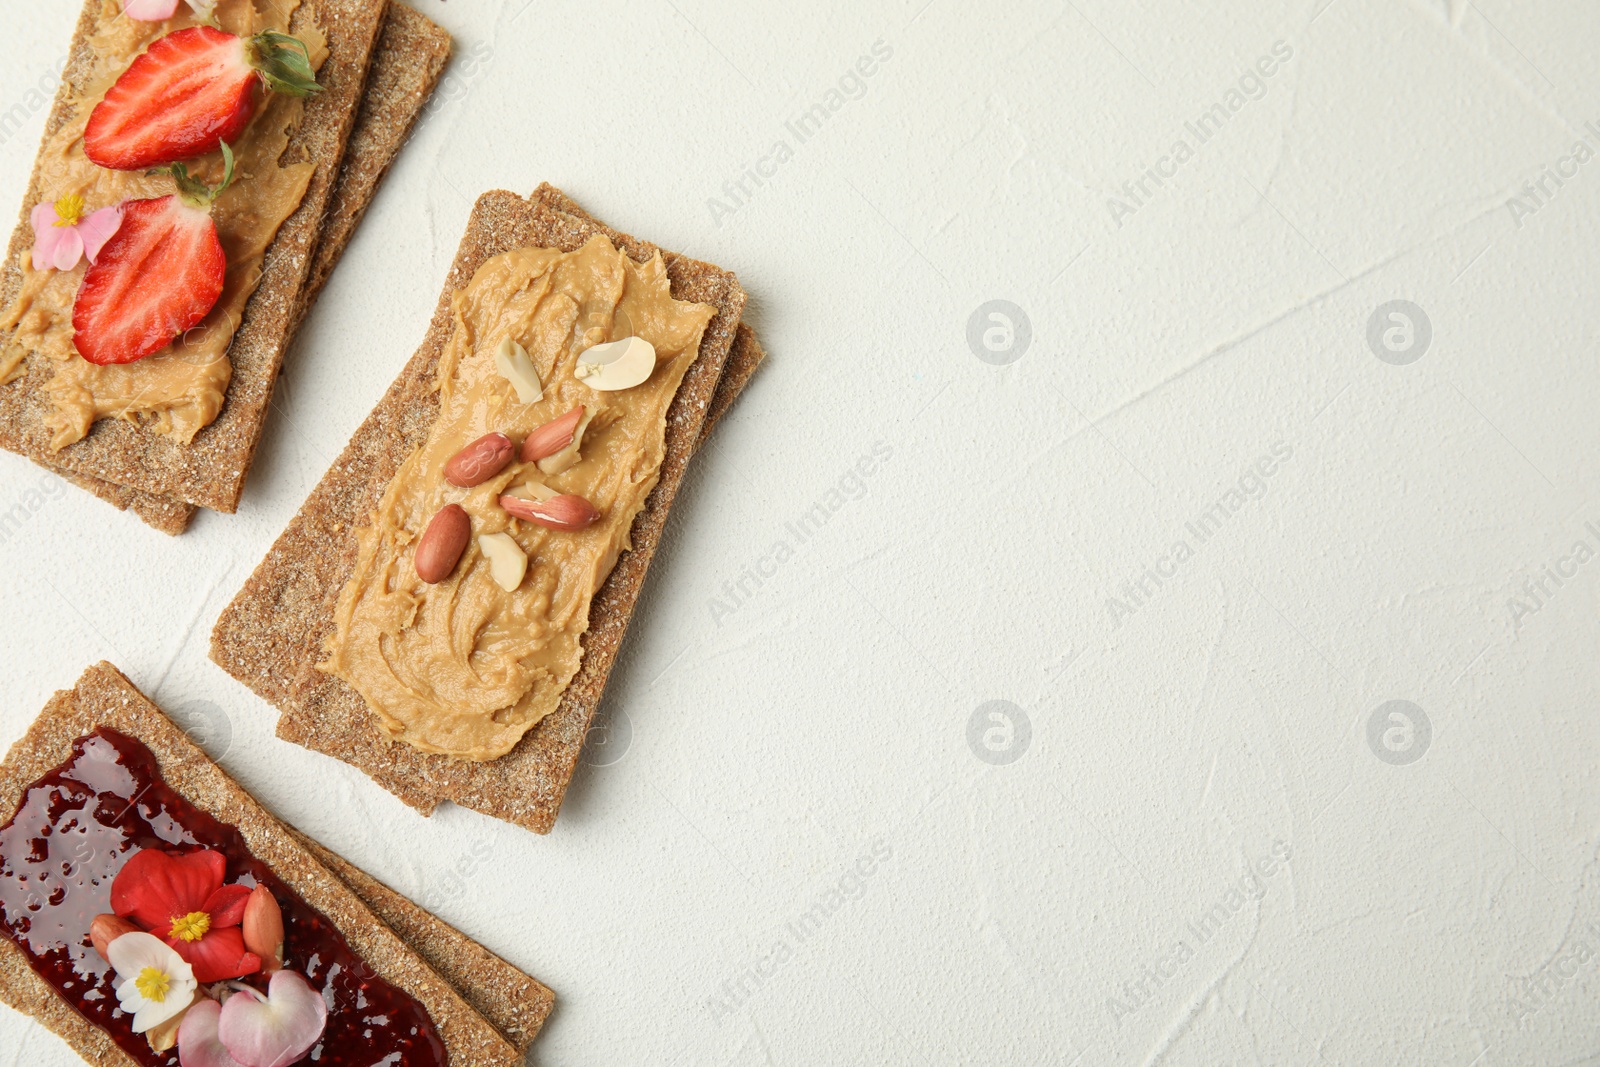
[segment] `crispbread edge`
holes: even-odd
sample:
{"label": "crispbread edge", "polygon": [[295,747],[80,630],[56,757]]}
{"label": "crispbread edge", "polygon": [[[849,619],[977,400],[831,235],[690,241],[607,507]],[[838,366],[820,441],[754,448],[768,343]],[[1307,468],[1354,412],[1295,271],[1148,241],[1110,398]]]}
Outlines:
{"label": "crispbread edge", "polygon": [[[413,8],[396,0],[388,5],[377,46],[374,51],[361,104],[330,199],[312,267],[300,297],[297,321],[302,320],[345,250],[384,176],[398,155],[437,84],[451,50],[451,35]],[[198,510],[197,506],[55,467],[48,460],[34,457],[35,461],[60,474],[70,482],[122,510],[130,510],[151,528],[175,536],[184,532]]]}
{"label": "crispbread edge", "polygon": [[[73,742],[102,725],[136,738],[151,750],[168,785],[198,807],[237,829],[254,855],[339,930],[354,951],[385,980],[414,997],[428,1011],[455,1064],[511,1066],[520,1063],[520,1053],[442,978],[282,825],[188,739],[169,719],[111,664],[103,662],[88,669],[72,690],[58,692],[0,765],[0,811],[15,812],[28,785],[70,758]],[[0,998],[59,1034],[90,1064],[139,1066],[100,1029],[87,1021],[33,971],[20,947],[7,938],[0,938]]]}
{"label": "crispbread edge", "polygon": [[341,857],[286,824],[286,828],[382,920],[447,981],[520,1052],[526,1052],[554,1006],[554,994],[547,987]]}
{"label": "crispbread edge", "polygon": [[765,359],[766,354],[751,327],[741,321],[738,327],[721,380],[718,384],[706,413],[700,436],[695,446],[696,450],[704,446],[712,431],[731,409]]}
{"label": "crispbread edge", "polygon": [[[308,99],[302,120],[284,154],[319,162],[300,205],[280,228],[263,261],[261,282],[247,305],[228,354],[233,366],[233,377],[220,416],[186,446],[122,420],[99,420],[84,439],[54,453],[44,421],[49,406],[41,391],[52,372],[47,360],[29,359],[26,373],[0,389],[0,447],[48,462],[50,466],[224,512],[234,512],[254,454],[281,359],[298,312],[298,298],[308,276],[328,199],[354,121],[387,0],[307,0],[290,21],[294,31],[314,16],[326,35],[329,54],[318,74],[323,91]],[[84,87],[93,57],[87,40],[99,10],[117,0],[86,0],[45,134],[46,140],[72,118],[71,97]],[[20,252],[31,243],[30,206],[41,200],[41,164],[37,159],[0,279],[0,307],[9,306],[21,286]]]}
{"label": "crispbread edge", "polygon": [[449,33],[416,10],[397,0],[389,4],[356,120],[327,209],[320,240],[297,308],[296,327],[320,294],[372,202],[377,189],[400,154],[429,101],[450,58],[453,42]]}
{"label": "crispbread edge", "polygon": [[[737,328],[722,376],[717,383],[695,446],[696,450],[703,446],[718,422],[731,408],[765,358],[765,354],[751,326],[741,321]],[[532,196],[551,208],[601,225],[565,192],[547,183],[541,183]]]}
{"label": "crispbread edge", "polygon": [[[282,710],[279,735],[353,763],[405,801],[428,812],[443,798],[543,833],[552,826],[681,476],[697,442],[734,338],[745,297],[730,273],[682,257],[666,256],[675,297],[711,302],[719,307],[668,416],[667,450],[658,484],[632,528],[632,550],[624,554],[593,600],[582,665],[556,711],[534,728],[511,754],[490,763],[472,763],[424,754],[381,736],[361,698],[341,682],[315,671],[313,663],[332,624],[332,607],[354,561],[353,529],[365,518],[399,464],[430,427],[438,405],[432,390],[433,367],[451,328],[450,297],[491,254],[535,243],[573,249],[599,231],[637,258],[648,258],[657,248],[552,206],[554,191],[544,187],[529,201],[502,191],[480,197],[426,341],[219,622],[213,636],[212,657],[237,677],[273,691]],[[288,664],[298,671],[288,691],[277,675]]]}

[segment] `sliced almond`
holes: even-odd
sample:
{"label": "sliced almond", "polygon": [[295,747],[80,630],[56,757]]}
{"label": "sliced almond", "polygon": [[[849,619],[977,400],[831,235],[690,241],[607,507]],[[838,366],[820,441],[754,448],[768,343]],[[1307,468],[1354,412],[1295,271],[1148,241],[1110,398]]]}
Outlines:
{"label": "sliced almond", "polygon": [[502,340],[495,354],[495,364],[498,373],[511,384],[522,404],[532,404],[542,399],[542,384],[526,350],[508,336]]}
{"label": "sliced almond", "polygon": [[160,1053],[170,1051],[177,1043],[179,1030],[189,1008],[186,1008],[178,1014],[146,1031],[144,1036],[153,1052]]}
{"label": "sliced almond", "polygon": [[593,346],[581,354],[574,369],[574,376],[591,388],[600,391],[617,391],[634,387],[648,380],[657,365],[656,353],[652,344],[642,338],[636,336]]}
{"label": "sliced almond", "polygon": [[540,471],[547,476],[553,476],[568,470],[580,460],[580,451],[585,433],[593,415],[592,411],[583,408],[583,414],[576,428],[573,432],[571,441],[561,450],[538,461],[537,466]]}
{"label": "sliced almond", "polygon": [[507,490],[505,495],[533,502],[543,502],[560,495],[558,491],[535,479],[528,479],[516,486]]}
{"label": "sliced almond", "polygon": [[489,562],[491,578],[506,592],[514,592],[521,584],[527,571],[527,556],[518,543],[508,533],[481,534],[478,540],[480,550]]}

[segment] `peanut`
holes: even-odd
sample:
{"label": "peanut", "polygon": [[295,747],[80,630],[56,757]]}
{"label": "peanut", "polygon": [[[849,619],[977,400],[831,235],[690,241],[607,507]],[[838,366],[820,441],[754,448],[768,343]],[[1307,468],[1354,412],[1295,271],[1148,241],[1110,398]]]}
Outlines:
{"label": "peanut", "polygon": [[453,573],[470,539],[471,523],[469,515],[460,505],[452,504],[441,509],[429,523],[417,545],[414,558],[414,565],[418,577],[428,584],[436,584],[443,581]]}
{"label": "peanut", "polygon": [[499,499],[500,506],[514,517],[556,530],[571,531],[582,530],[593,524],[599,517],[599,511],[583,497],[573,494],[563,494],[544,501],[533,501],[503,494]]}
{"label": "peanut", "polygon": [[501,472],[513,460],[514,448],[509,437],[499,432],[491,432],[466,446],[449,460],[444,467],[444,478],[449,484],[462,488],[470,488],[478,486]]}

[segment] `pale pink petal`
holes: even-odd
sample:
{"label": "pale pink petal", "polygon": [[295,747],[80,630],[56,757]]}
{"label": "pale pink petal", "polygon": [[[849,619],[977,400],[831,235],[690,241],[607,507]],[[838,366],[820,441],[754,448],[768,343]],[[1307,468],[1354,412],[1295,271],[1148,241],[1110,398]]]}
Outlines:
{"label": "pale pink petal", "polygon": [[35,235],[35,240],[32,251],[32,261],[35,269],[47,269],[51,266],[64,228],[53,225],[58,217],[52,204],[48,203],[41,203],[32,210],[30,217]]}
{"label": "pale pink petal", "polygon": [[30,216],[35,232],[35,240],[32,252],[33,265],[35,269],[50,269],[70,270],[75,266],[83,250],[82,240],[72,228],[55,225],[59,218],[52,204],[42,203],[34,208]]}
{"label": "pale pink petal", "polygon": [[178,0],[124,0],[123,11],[130,19],[153,22],[166,20],[173,16],[178,6]]}
{"label": "pale pink petal", "polygon": [[75,268],[84,254],[84,240],[75,227],[61,227],[57,229],[61,236],[55,246],[51,265],[62,272]]}
{"label": "pale pink petal", "polygon": [[122,223],[123,215],[121,206],[99,209],[88,215],[75,227],[82,238],[85,254],[91,264],[95,263],[101,248],[117,231]]}
{"label": "pale pink petal", "polygon": [[286,1067],[299,1061],[320,1039],[326,1023],[327,1006],[322,996],[294,971],[280,970],[270,978],[267,997],[263,998],[248,992],[235,993],[223,1006],[218,1023],[218,1035],[232,1057],[245,1067]]}
{"label": "pale pink petal", "polygon": [[240,1067],[236,1060],[230,1055],[218,1036],[218,1022],[222,1006],[210,999],[201,999],[191,1007],[183,1020],[178,1033],[179,1058],[181,1067]]}

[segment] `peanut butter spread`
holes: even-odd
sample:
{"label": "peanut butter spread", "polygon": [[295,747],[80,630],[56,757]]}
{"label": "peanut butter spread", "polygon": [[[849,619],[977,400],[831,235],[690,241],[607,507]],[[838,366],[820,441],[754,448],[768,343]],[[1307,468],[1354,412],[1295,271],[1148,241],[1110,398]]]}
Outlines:
{"label": "peanut butter spread", "polygon": [[[85,361],[73,347],[73,306],[87,263],[65,272],[33,266],[28,250],[22,253],[23,282],[15,303],[0,316],[0,383],[15,379],[28,359],[48,359],[55,372],[45,388],[52,407],[47,419],[56,451],[84,437],[98,418],[134,419],[185,443],[218,416],[233,372],[227,353],[249,299],[259,284],[264,255],[281,225],[299,206],[315,169],[315,162],[283,160],[291,131],[301,122],[304,100],[276,93],[264,95],[255,116],[236,143],[237,177],[211,208],[227,261],[224,291],[209,316],[163,351],[128,365],[98,366]],[[133,199],[160,197],[176,191],[170,174],[104,170],[86,159],[82,137],[92,109],[135,57],[157,38],[197,23],[185,4],[166,23],[141,22],[122,16],[118,0],[102,0],[98,25],[89,42],[96,58],[85,92],[74,98],[75,116],[49,137],[40,152],[40,198],[49,201],[78,193],[90,211]],[[287,32],[297,0],[220,0],[214,12],[223,30],[246,37],[268,30]],[[316,69],[327,59],[326,38],[316,27],[298,32]],[[219,152],[190,165],[191,172],[213,185],[221,180],[223,168]]]}
{"label": "peanut butter spread", "polygon": [[[441,411],[425,442],[402,463],[367,524],[358,529],[358,561],[340,596],[322,670],[347,682],[363,696],[386,734],[423,750],[473,760],[497,759],[556,707],[580,665],[592,598],[629,544],[631,524],[656,484],[664,455],[667,414],[715,308],[673,299],[662,258],[639,265],[599,235],[574,253],[538,248],[516,249],[488,260],[454,299],[454,326],[436,372]],[[588,412],[574,464],[555,474],[516,460],[482,485],[463,490],[445,482],[444,467],[463,447],[496,430],[517,440],[580,405]],[[590,347],[635,335],[655,345],[657,368],[643,384],[611,393],[594,390],[573,375],[579,356]],[[434,515],[452,503],[464,507],[471,519],[472,539],[452,574],[436,585],[421,581],[413,564],[416,545]],[[531,482],[548,492],[583,496],[600,511],[599,521],[580,531],[550,529],[514,518],[498,505],[499,497]],[[527,575],[510,593],[495,582],[479,539],[507,532],[528,557]],[[508,338],[526,349],[542,383],[543,398],[524,404],[496,366],[496,351]]]}

